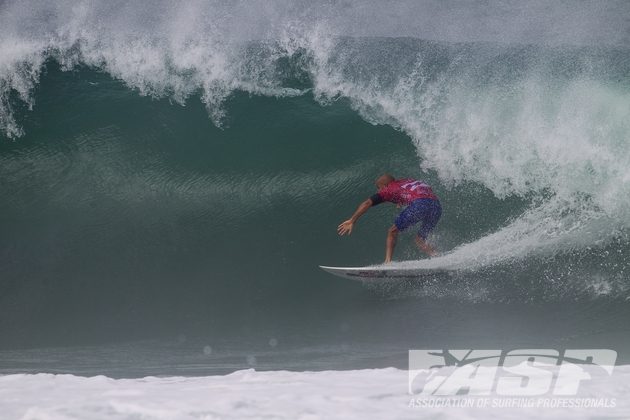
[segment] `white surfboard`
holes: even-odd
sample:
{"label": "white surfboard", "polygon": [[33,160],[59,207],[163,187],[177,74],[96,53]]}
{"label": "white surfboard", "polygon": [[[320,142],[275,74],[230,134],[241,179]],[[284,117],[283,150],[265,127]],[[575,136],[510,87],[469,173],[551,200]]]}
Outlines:
{"label": "white surfboard", "polygon": [[334,275],[348,279],[364,281],[387,280],[404,280],[417,279],[452,273],[452,270],[441,268],[433,268],[387,267],[383,266],[353,267],[341,267],[319,266],[324,270]]}

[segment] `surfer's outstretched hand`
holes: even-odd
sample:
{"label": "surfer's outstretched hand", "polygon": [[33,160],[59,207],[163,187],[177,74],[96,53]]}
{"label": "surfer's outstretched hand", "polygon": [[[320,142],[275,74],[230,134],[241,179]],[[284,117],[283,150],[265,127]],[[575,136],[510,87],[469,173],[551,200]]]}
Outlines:
{"label": "surfer's outstretched hand", "polygon": [[341,236],[346,235],[344,234],[350,235],[352,232],[353,227],[354,223],[351,219],[345,221],[338,226],[338,234]]}

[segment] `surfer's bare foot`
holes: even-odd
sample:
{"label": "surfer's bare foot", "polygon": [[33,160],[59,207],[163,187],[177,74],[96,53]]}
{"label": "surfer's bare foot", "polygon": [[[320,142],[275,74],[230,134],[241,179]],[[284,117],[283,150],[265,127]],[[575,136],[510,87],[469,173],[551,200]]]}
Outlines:
{"label": "surfer's bare foot", "polygon": [[427,243],[424,239],[419,236],[416,236],[415,241],[418,248],[426,254],[431,257],[437,256],[437,253],[433,247]]}

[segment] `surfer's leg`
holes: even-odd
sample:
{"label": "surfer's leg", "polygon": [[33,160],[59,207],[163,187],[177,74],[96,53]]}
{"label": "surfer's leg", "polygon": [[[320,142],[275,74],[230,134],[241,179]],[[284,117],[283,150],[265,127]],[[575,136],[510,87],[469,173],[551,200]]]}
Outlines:
{"label": "surfer's leg", "polygon": [[391,262],[392,257],[393,253],[396,243],[399,230],[396,225],[392,225],[388,231],[386,243],[385,263]]}
{"label": "surfer's leg", "polygon": [[396,244],[398,233],[405,230],[419,221],[419,214],[413,205],[409,205],[395,218],[394,225],[392,225],[388,231],[386,250],[385,263],[391,262],[392,255]]}
{"label": "surfer's leg", "polygon": [[394,224],[389,230],[387,240],[385,261],[386,263],[391,262],[394,248],[396,244],[398,233],[404,231],[409,227],[415,225],[420,220],[422,214],[413,204],[406,207],[397,217],[394,222]]}
{"label": "surfer's leg", "polygon": [[415,239],[417,246],[424,252],[430,256],[434,256],[437,255],[435,249],[426,242],[428,235],[435,227],[440,219],[442,210],[439,201],[435,200],[428,200],[425,204],[423,211],[422,224]]}
{"label": "surfer's leg", "polygon": [[425,239],[423,239],[418,233],[415,238],[416,245],[424,252],[428,255],[431,256],[435,256],[438,254],[437,253],[433,247],[427,243]]}

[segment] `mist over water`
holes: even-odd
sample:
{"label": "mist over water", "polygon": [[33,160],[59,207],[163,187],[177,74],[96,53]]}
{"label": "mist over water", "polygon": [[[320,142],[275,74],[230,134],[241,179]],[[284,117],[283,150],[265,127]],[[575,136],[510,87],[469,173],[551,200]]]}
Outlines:
{"label": "mist over water", "polygon": [[[542,305],[548,317],[587,301],[584,313],[571,309],[581,325],[558,322],[556,329],[587,344],[596,340],[593,331],[618,339],[630,295],[628,226],[630,197],[630,35],[628,2],[457,2],[397,2],[384,9],[380,2],[67,2],[22,1],[0,5],[0,331],[6,339],[0,347],[83,344],[145,338],[207,335],[218,337],[262,334],[262,342],[289,336],[301,344],[300,331],[310,324],[313,342],[368,340],[375,322],[385,331],[401,324],[414,328],[443,302],[457,302],[473,312],[482,325],[529,304]],[[385,230],[397,212],[383,205],[369,212],[351,238],[337,238],[335,228],[373,189],[372,180],[383,171],[426,179],[440,196],[445,212],[432,240],[444,255],[421,260],[409,240],[401,240],[395,264],[458,269],[455,274],[418,284],[360,285],[333,279],[318,270],[317,264],[357,265],[381,262]],[[440,321],[421,336],[438,344],[444,339]],[[390,336],[390,343],[412,346],[403,336]],[[545,323],[533,316],[525,330]],[[494,335],[480,333],[480,343]]]}

